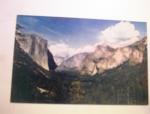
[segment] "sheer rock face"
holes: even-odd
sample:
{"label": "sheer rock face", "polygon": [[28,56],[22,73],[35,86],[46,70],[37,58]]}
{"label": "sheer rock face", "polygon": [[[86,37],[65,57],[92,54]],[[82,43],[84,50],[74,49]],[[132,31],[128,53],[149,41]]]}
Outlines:
{"label": "sheer rock face", "polygon": [[125,62],[129,61],[130,63],[130,65],[135,65],[141,63],[143,60],[143,54],[144,50],[142,51],[134,47],[125,47],[121,48],[118,48],[113,50],[113,49],[111,50],[105,49],[105,52],[101,51],[101,49],[100,48],[101,53],[97,51],[93,52],[95,53],[90,54],[84,59],[83,64],[82,70],[79,72],[84,75],[86,74],[91,75],[95,75],[97,73],[102,73],[107,70],[112,69],[117,67]]}
{"label": "sheer rock face", "polygon": [[103,46],[101,45],[97,46],[94,52],[86,54],[87,55],[81,54],[77,54],[63,62],[59,67],[58,65],[57,71],[69,71],[71,68],[71,71],[74,71],[79,73],[82,75],[91,75],[91,76],[96,74],[97,73],[102,73],[107,70],[115,68],[122,64],[129,61],[130,65],[135,65],[141,63],[143,60],[143,54],[146,47],[146,38],[143,38],[143,40],[137,42],[132,45],[126,47],[118,48],[115,49],[108,46]]}
{"label": "sheer rock face", "polygon": [[48,60],[48,65],[50,70],[55,70],[57,66],[54,60],[54,58],[52,54],[49,50],[47,50]]}
{"label": "sheer rock face", "polygon": [[47,40],[44,39],[34,34],[24,34],[20,32],[17,32],[16,35],[16,39],[19,43],[21,48],[32,58],[35,62],[44,68],[44,69],[49,70],[48,63],[48,59],[47,50],[48,52],[47,45]]}

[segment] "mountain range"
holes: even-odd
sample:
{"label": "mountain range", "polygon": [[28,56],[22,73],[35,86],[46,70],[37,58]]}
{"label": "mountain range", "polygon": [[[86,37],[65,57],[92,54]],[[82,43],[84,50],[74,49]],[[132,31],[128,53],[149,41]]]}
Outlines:
{"label": "mountain range", "polygon": [[98,73],[99,74],[104,72],[105,71],[115,68],[124,63],[128,61],[130,61],[131,65],[135,65],[141,63],[143,60],[143,53],[146,47],[147,38],[146,37],[139,41],[137,42],[132,45],[120,48],[115,48],[115,49],[109,46],[97,45],[97,46],[94,52],[90,53],[83,53],[77,54],[62,62],[56,69],[56,71],[60,72],[65,71],[72,72],[76,72],[80,74],[81,75],[90,75],[92,76]]}

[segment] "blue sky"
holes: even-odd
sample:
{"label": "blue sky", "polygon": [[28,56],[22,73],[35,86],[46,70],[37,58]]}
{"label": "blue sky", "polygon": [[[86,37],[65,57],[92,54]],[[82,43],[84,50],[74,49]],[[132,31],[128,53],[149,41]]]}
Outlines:
{"label": "blue sky", "polygon": [[[19,15],[17,18],[17,23],[23,26],[24,27],[26,32],[30,32],[37,33],[43,36],[51,43],[65,43],[73,47],[78,48],[76,47],[81,47],[84,45],[88,45],[88,44],[92,45],[99,41],[101,39],[100,37],[101,31],[103,31],[110,27],[115,25],[121,21],[109,20],[104,20],[88,19],[72,18],[54,17],[33,16],[27,16]],[[145,36],[146,36],[146,23],[144,22],[130,22],[140,34],[142,37]]]}

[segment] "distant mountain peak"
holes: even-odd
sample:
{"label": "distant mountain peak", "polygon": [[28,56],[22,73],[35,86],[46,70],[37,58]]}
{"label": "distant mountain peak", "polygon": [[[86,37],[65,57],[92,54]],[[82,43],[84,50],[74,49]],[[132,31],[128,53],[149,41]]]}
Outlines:
{"label": "distant mountain peak", "polygon": [[65,71],[69,71],[69,72],[73,70],[78,71],[76,70],[80,70],[82,62],[88,54],[89,53],[79,53],[75,55],[62,62],[56,69],[57,72]]}

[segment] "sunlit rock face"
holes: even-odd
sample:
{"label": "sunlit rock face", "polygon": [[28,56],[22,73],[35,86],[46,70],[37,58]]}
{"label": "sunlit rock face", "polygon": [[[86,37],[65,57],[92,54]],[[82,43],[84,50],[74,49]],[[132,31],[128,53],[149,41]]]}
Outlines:
{"label": "sunlit rock face", "polygon": [[[91,75],[95,75],[97,73],[102,73],[107,70],[112,69],[117,67],[125,62],[129,61],[131,65],[135,65],[142,62],[143,60],[143,52],[135,48],[127,47],[123,47],[125,48],[119,48],[114,50],[108,51],[110,50],[105,50],[105,53],[104,54],[100,54],[98,55],[94,53],[98,53],[96,52],[95,52],[86,57],[84,61],[83,62],[83,67],[81,71],[80,70],[81,74],[85,75],[86,74]],[[96,55],[96,57],[94,56]]]}
{"label": "sunlit rock face", "polygon": [[44,39],[34,34],[28,34],[20,33],[16,33],[16,39],[19,43],[20,47],[32,58],[35,62],[47,70],[49,70],[48,64],[47,47],[47,40]]}
{"label": "sunlit rock face", "polygon": [[56,70],[57,71],[72,71],[80,73],[82,75],[90,75],[92,76],[98,73],[98,74],[102,73],[107,70],[113,69],[126,62],[128,62],[132,65],[135,65],[141,63],[143,60],[143,53],[147,43],[145,42],[146,38],[144,38],[144,39],[133,44],[129,46],[119,48],[115,48],[115,49],[108,46],[98,45],[95,50],[95,51],[91,53],[81,54],[74,55],[74,56],[66,60],[60,65],[58,67]]}

